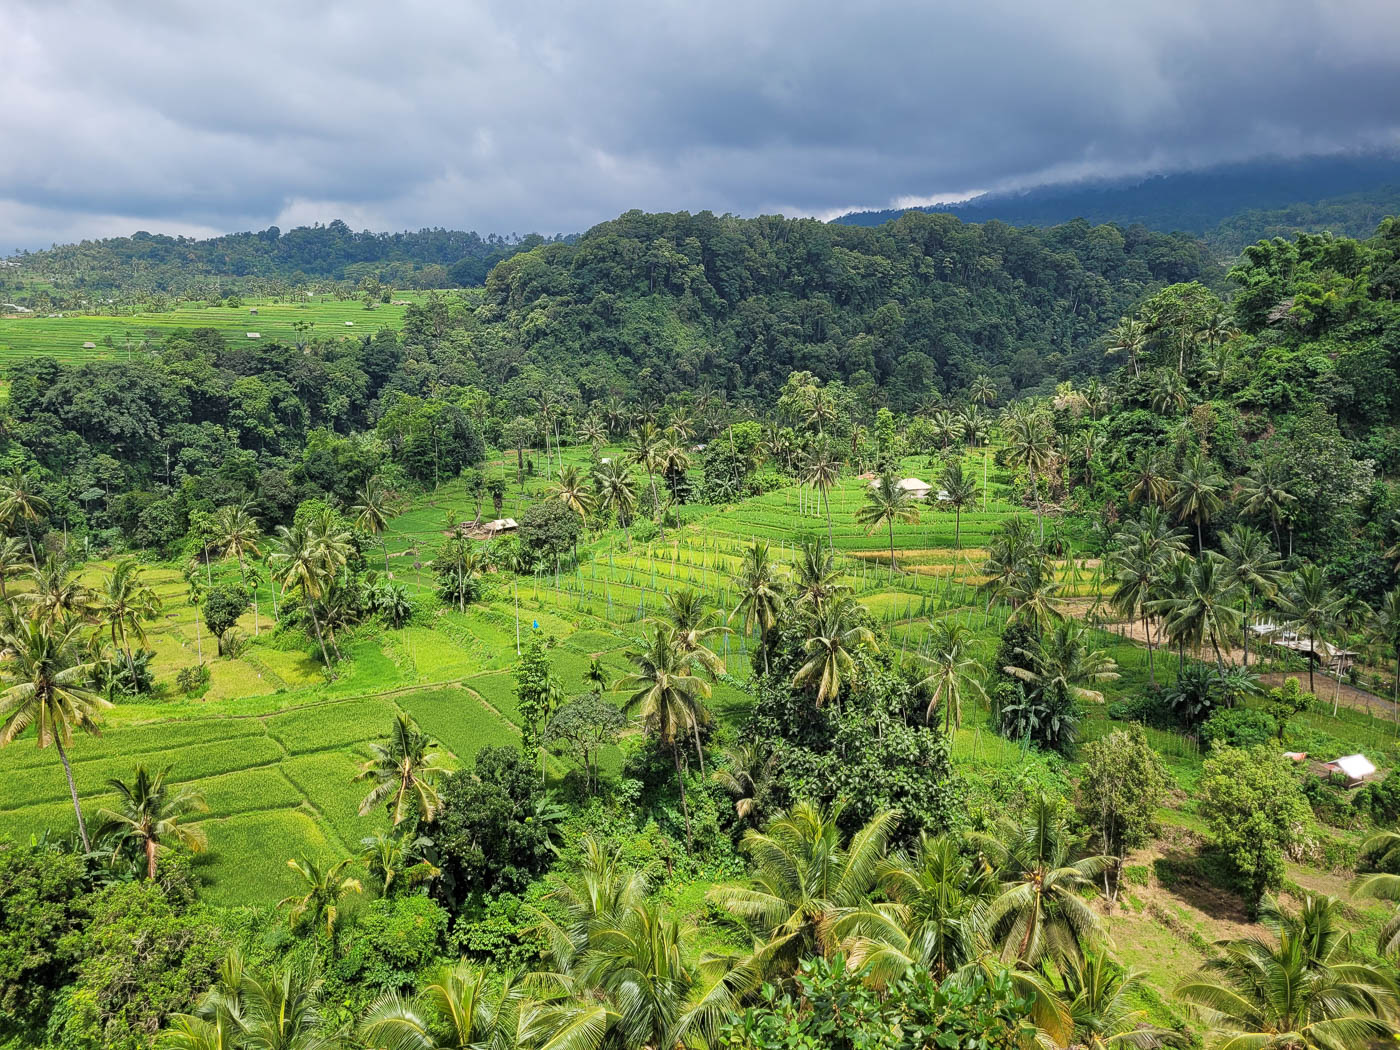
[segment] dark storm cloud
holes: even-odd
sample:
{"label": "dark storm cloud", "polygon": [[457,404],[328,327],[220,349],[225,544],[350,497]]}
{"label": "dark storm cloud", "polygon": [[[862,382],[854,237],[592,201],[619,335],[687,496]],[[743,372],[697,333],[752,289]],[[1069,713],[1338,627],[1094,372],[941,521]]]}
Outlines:
{"label": "dark storm cloud", "polygon": [[137,228],[200,232],[343,218],[356,227],[399,228],[431,224],[504,232],[579,230],[628,208],[824,214],[843,208],[1085,176],[1186,168],[1228,160],[1396,144],[1400,130],[1400,7],[1394,0],[1060,0],[990,0],[956,3],[703,2],[487,3],[249,2],[231,8],[150,0],[106,4],[9,0],[0,39],[0,250]]}

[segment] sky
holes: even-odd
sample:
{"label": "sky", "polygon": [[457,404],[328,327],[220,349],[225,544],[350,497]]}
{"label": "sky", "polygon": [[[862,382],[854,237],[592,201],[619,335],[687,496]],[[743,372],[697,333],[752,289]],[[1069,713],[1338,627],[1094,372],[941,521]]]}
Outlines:
{"label": "sky", "polygon": [[809,0],[627,0],[474,2],[247,0],[231,7],[174,0],[4,0],[0,50],[0,253],[138,230],[198,235],[344,219],[355,229],[457,228],[505,234],[575,232],[630,209],[831,216],[856,208],[903,206],[1080,178],[1174,171],[1266,156],[1293,156],[1400,145],[1400,3],[1395,0]]}

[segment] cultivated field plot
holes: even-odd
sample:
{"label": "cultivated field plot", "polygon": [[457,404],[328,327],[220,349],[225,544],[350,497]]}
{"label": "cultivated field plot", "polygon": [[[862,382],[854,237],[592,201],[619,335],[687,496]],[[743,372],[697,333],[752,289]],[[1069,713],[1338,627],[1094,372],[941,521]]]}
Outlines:
{"label": "cultivated field plot", "polygon": [[[405,307],[382,303],[367,311],[362,301],[322,295],[300,301],[245,300],[241,307],[183,305],[167,312],[118,315],[0,315],[0,365],[19,357],[46,355],[68,362],[103,359],[125,360],[140,355],[143,343],[158,341],[174,329],[217,328],[231,346],[253,342],[248,333],[257,333],[259,342],[293,343],[300,335],[294,325],[302,321],[311,325],[306,335],[316,338],[359,338],[385,327],[397,330],[402,324]],[[395,301],[420,302],[427,292],[394,292]]]}

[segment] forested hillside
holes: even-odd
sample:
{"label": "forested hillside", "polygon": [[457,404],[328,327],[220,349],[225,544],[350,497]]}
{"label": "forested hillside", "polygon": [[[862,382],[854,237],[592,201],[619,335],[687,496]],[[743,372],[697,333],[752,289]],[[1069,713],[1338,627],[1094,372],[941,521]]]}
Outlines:
{"label": "forested hillside", "polygon": [[137,300],[152,293],[189,298],[216,298],[237,291],[268,295],[315,280],[358,281],[367,276],[399,288],[440,288],[479,285],[496,262],[546,241],[537,234],[522,238],[433,229],[399,233],[356,233],[337,219],[326,226],[297,227],[284,233],[274,226],[259,232],[236,233],[204,240],[139,232],[131,236],[90,241],[17,255],[0,269],[0,295],[26,305],[27,290],[35,283],[53,293],[59,301],[72,292],[97,297],[117,296]]}
{"label": "forested hillside", "polygon": [[1031,390],[1047,380],[1101,371],[1103,358],[1095,343],[1107,326],[1141,297],[1168,283],[1198,280],[1217,285],[1222,277],[1200,243],[1188,237],[1076,222],[1045,230],[966,224],[951,216],[911,213],[875,230],[799,220],[631,212],[591,230],[576,243],[542,246],[497,265],[488,279],[482,320],[495,343],[512,358],[575,376],[588,397],[613,392],[656,400],[703,384],[741,395],[771,396],[794,369],[849,383],[871,401],[888,400],[896,409],[911,410],[926,396],[963,386],[976,374],[988,371],[1009,391]]}

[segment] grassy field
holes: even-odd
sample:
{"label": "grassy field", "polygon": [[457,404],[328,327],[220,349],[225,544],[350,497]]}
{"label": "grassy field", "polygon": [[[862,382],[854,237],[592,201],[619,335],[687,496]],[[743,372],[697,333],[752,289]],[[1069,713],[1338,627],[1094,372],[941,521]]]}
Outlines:
{"label": "grassy field", "polygon": [[[727,612],[737,601],[735,578],[748,545],[766,538],[780,567],[790,566],[800,539],[827,533],[826,518],[795,485],[727,507],[686,506],[679,526],[646,541],[614,530],[585,536],[577,568],[523,579],[490,576],[482,599],[460,614],[431,601],[430,561],[451,522],[474,519],[477,504],[459,480],[415,501],[392,521],[385,538],[392,577],[407,587],[420,609],[404,630],[364,625],[341,640],[346,659],[328,681],[303,635],[268,631],[275,596],[267,582],[259,590],[261,632],[255,637],[251,611],[240,624],[251,641],[237,658],[216,658],[210,638],[198,633],[183,581],[170,566],[149,569],[166,607],[151,632],[160,695],[147,702],[122,704],[108,715],[102,737],[74,741],[75,775],[89,814],[110,800],[108,778],[128,776],[136,761],[172,769],[175,780],[197,782],[211,806],[205,822],[212,850],[201,866],[214,902],[266,905],[291,892],[287,858],[302,853],[330,858],[350,855],[385,819],[356,813],[363,790],[352,778],[369,742],[384,737],[396,712],[409,712],[460,765],[484,745],[518,741],[520,724],[513,674],[518,642],[537,625],[557,640],[550,662],[567,693],[582,692],[590,658],[598,658],[614,678],[627,670],[626,648],[671,591],[696,588]],[[934,618],[953,617],[973,630],[978,657],[990,662],[1010,610],[984,602],[978,569],[997,525],[1021,510],[1010,502],[1006,478],[991,470],[987,505],[963,516],[960,549],[953,549],[954,515],[930,505],[916,523],[895,526],[898,572],[889,571],[887,531],[868,532],[853,519],[867,483],[847,478],[831,496],[832,531],[847,581],[905,660],[922,658]],[[1182,789],[1161,816],[1169,835],[1133,862],[1146,873],[1111,920],[1119,955],[1168,988],[1202,959],[1202,945],[1232,930],[1235,919],[1181,871],[1202,827],[1191,793],[1203,759],[1195,741],[1178,733],[1148,730]],[[58,760],[28,738],[0,752],[0,770],[10,787],[0,799],[0,837],[72,828],[71,810]],[[1399,761],[1393,726],[1344,706],[1337,716],[1313,711],[1297,720],[1315,750],[1363,750],[1385,768]],[[971,774],[1016,777],[1035,755],[994,733],[984,710],[972,708],[952,743],[955,764]],[[752,700],[737,683],[747,678],[753,640],[736,631],[719,644],[731,677],[715,685],[712,708],[730,733],[740,727]],[[1109,688],[1110,699],[1138,693],[1147,683],[1146,651],[1130,639],[1096,626],[1094,641],[1118,662],[1121,678]],[[1087,609],[1101,584],[1095,560],[1072,554],[1056,565],[1065,593]],[[208,692],[192,700],[173,687],[177,671],[198,661],[201,648],[214,673]],[[494,465],[513,479],[503,512],[516,515],[546,489],[541,476],[516,486],[511,455]],[[1296,864],[1289,877],[1298,886],[1343,886],[1339,874]],[[1089,708],[1082,734],[1090,740],[1116,727],[1104,707]],[[235,563],[210,565],[213,582],[234,577]],[[910,459],[904,472],[928,477],[928,463]],[[677,888],[678,910],[701,891]],[[1159,680],[1176,662],[1158,653]],[[1357,907],[1365,923],[1377,922],[1379,911]],[[569,449],[565,461],[583,462],[583,450]]]}
{"label": "grassy field", "polygon": [[[33,315],[0,314],[0,367],[22,356],[49,355],[69,363],[101,359],[128,359],[142,352],[142,343],[158,341],[174,329],[216,328],[232,346],[250,342],[248,332],[258,333],[260,342],[294,342],[299,336],[294,324],[305,321],[311,325],[308,335],[315,338],[358,337],[385,327],[399,329],[406,307],[383,303],[368,311],[359,299],[341,300],[327,294],[301,301],[246,300],[236,309],[221,305],[183,304],[178,308],[162,313]],[[394,301],[419,302],[427,292],[394,292]]]}

